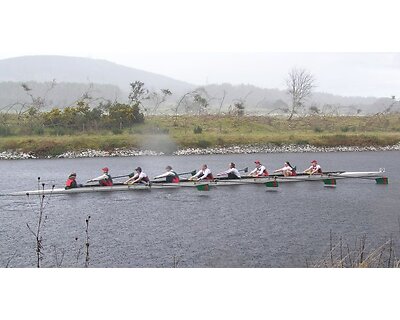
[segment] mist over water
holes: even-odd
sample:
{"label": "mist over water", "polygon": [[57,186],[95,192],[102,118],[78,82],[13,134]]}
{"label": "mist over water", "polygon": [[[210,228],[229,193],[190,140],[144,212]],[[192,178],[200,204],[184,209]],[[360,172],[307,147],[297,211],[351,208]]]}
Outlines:
{"label": "mist over water", "polygon": [[[324,188],[321,182],[281,184],[277,191],[271,192],[262,185],[217,187],[208,192],[200,192],[193,188],[124,192],[82,194],[51,196],[45,209],[46,220],[43,230],[44,258],[41,265],[54,268],[57,254],[59,259],[64,251],[63,267],[84,267],[85,219],[90,215],[90,267],[219,267],[305,267],[308,263],[326,256],[329,251],[330,231],[336,243],[341,236],[344,244],[352,245],[365,235],[369,248],[376,248],[391,237],[398,240],[399,232],[400,181],[396,175],[396,165],[400,152],[303,153],[190,156],[173,156],[108,158],[1,161],[0,166],[3,176],[0,185],[1,193],[8,191],[35,190],[38,175],[47,184],[62,186],[71,171],[77,171],[79,183],[98,175],[101,168],[107,165],[114,176],[132,172],[135,166],[141,166],[146,173],[152,177],[163,172],[166,165],[172,165],[175,170],[182,172],[198,169],[205,162],[215,174],[226,169],[231,160],[240,168],[253,166],[255,160],[260,160],[271,171],[282,166],[284,161],[289,161],[300,170],[307,168],[311,160],[317,159],[325,170],[374,171],[385,166],[389,180],[389,185],[378,185],[373,181],[356,179],[338,180],[336,188]],[[35,267],[35,241],[26,224],[34,226],[37,219],[38,197],[1,197],[0,199],[0,266],[4,268],[9,261],[9,267]]]}

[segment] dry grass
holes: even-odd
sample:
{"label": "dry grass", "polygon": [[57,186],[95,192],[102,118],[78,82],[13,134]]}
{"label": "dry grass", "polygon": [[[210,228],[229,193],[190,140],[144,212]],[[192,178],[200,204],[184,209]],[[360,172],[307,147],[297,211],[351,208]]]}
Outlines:
{"label": "dry grass", "polygon": [[376,248],[368,248],[366,239],[368,238],[365,236],[357,240],[354,246],[352,247],[348,244],[343,243],[342,237],[340,237],[339,241],[334,244],[333,241],[332,231],[330,234],[330,247],[328,253],[321,259],[313,263],[306,262],[308,267],[321,268],[396,268],[400,267],[400,260],[395,253],[395,243],[392,237]]}

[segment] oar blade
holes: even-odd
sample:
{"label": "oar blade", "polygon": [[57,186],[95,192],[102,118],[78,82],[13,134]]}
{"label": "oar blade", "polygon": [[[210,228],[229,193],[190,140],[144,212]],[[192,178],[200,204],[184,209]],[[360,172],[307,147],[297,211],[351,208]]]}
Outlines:
{"label": "oar blade", "polygon": [[379,177],[381,178],[376,178],[375,180],[377,184],[387,185],[388,183],[388,178],[386,177]]}
{"label": "oar blade", "polygon": [[323,180],[325,188],[326,187],[336,187],[336,179],[332,178],[327,178],[329,179],[325,179]]}
{"label": "oar blade", "polygon": [[210,191],[211,187],[209,184],[199,184],[201,185],[197,185],[196,187],[198,191]]}
{"label": "oar blade", "polygon": [[272,181],[267,181],[265,184],[267,188],[277,188],[279,186],[278,181],[274,180]]}

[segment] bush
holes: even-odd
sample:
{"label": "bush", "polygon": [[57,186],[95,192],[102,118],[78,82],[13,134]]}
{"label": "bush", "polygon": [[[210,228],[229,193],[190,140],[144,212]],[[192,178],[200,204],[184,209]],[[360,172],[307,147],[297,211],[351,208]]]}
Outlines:
{"label": "bush", "polygon": [[201,134],[203,130],[202,127],[198,126],[196,126],[193,130],[194,134]]}

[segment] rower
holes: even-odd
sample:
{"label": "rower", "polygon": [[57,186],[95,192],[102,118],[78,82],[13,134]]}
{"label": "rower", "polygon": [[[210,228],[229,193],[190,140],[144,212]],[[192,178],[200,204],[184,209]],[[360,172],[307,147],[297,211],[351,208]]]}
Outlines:
{"label": "rower", "polygon": [[256,167],[255,169],[251,171],[249,175],[252,176],[257,177],[268,176],[268,172],[266,168],[261,164],[259,160],[257,160],[255,161]]}
{"label": "rower", "polygon": [[166,182],[169,183],[179,183],[180,181],[178,174],[174,171],[173,171],[171,166],[169,165],[164,169],[168,170],[166,172],[160,175],[154,177],[154,179],[164,178],[165,177]]}
{"label": "rower", "polygon": [[137,183],[142,183],[148,185],[150,184],[150,181],[146,173],[143,172],[141,167],[138,167],[135,169],[136,173],[135,175],[124,182],[124,184],[128,184],[131,185]]}
{"label": "rower", "polygon": [[226,175],[228,179],[241,179],[240,173],[239,172],[236,168],[235,163],[231,162],[229,165],[229,169],[223,172],[217,174],[217,176]]}
{"label": "rower", "polygon": [[82,184],[78,184],[76,181],[76,173],[71,173],[68,178],[66,182],[65,188],[66,190],[69,189],[75,188],[82,187]]}
{"label": "rower", "polygon": [[214,180],[214,178],[211,171],[207,166],[206,164],[203,164],[200,170],[194,175],[187,180],[196,180],[194,181],[203,180]]}
{"label": "rower", "polygon": [[314,161],[311,161],[311,166],[302,172],[312,175],[315,174],[322,174],[322,169],[320,165],[318,164],[316,160],[312,160]]}
{"label": "rower", "polygon": [[112,186],[113,184],[112,178],[110,174],[109,175],[109,171],[108,167],[103,167],[105,168],[102,168],[103,173],[101,176],[91,179],[87,180],[87,183],[92,182],[98,181],[100,186]]}
{"label": "rower", "polygon": [[281,172],[282,172],[285,177],[288,176],[293,176],[297,175],[295,168],[287,161],[284,164],[284,166],[282,168],[274,170],[274,173]]}

